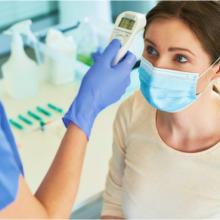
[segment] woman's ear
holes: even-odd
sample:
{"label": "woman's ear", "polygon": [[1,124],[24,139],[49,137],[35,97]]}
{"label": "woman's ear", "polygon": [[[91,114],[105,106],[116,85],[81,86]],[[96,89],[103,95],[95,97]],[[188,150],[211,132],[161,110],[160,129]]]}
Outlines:
{"label": "woman's ear", "polygon": [[220,60],[218,63],[213,66],[213,75],[212,80],[215,80],[220,78]]}

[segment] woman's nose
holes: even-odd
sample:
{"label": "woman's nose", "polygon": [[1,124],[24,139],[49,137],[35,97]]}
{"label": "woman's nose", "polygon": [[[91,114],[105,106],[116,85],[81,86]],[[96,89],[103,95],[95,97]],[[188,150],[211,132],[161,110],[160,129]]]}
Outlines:
{"label": "woman's nose", "polygon": [[152,62],[152,63],[154,67],[161,68],[166,68],[168,64],[168,63],[165,58],[159,57]]}

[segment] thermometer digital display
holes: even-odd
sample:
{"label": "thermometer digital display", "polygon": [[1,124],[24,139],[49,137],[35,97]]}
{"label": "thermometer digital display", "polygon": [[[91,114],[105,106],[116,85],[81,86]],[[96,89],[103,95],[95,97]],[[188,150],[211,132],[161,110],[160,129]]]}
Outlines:
{"label": "thermometer digital display", "polygon": [[130,30],[132,30],[133,27],[135,22],[134,20],[123,17],[120,22],[119,25],[119,27],[124,28]]}
{"label": "thermometer digital display", "polygon": [[129,48],[135,36],[139,31],[143,30],[146,24],[146,19],[145,15],[140,13],[130,11],[126,11],[122,13],[117,17],[115,24],[110,40],[117,39],[121,42],[121,47],[113,62],[113,65],[117,64],[123,57],[125,55]]}

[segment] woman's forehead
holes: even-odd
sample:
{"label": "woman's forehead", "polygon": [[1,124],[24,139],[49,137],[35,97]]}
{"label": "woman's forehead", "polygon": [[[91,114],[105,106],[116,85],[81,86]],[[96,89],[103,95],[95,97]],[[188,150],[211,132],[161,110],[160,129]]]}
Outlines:
{"label": "woman's forehead", "polygon": [[146,30],[144,38],[149,40],[155,43],[157,47],[163,49],[171,47],[180,47],[189,48],[193,51],[198,52],[204,51],[202,45],[197,37],[194,32],[190,29],[188,25],[184,23],[181,19],[173,18],[158,18],[156,19],[150,23]]}

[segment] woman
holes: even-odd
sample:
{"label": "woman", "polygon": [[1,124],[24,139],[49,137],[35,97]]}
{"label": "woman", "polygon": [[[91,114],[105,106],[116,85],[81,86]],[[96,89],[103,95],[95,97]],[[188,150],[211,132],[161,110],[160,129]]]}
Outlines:
{"label": "woman", "polygon": [[68,218],[71,213],[79,182],[83,161],[93,122],[100,111],[120,98],[124,92],[130,81],[130,72],[136,61],[135,57],[132,53],[128,52],[123,59],[116,65],[112,67],[112,62],[120,47],[120,42],[114,39],[105,50],[102,55],[98,56],[96,62],[87,73],[83,79],[79,92],[63,119],[66,126],[67,130],[54,160],[47,174],[35,194],[32,194],[25,180],[22,166],[13,136],[9,127],[4,109],[0,103],[0,198],[0,218],[6,219],[11,218],[27,218],[31,219],[46,218]]}
{"label": "woman", "polygon": [[117,114],[114,125],[113,155],[111,160],[109,173],[104,194],[104,205],[102,213],[102,218],[220,218],[220,131],[219,127],[220,117],[220,95],[214,83],[220,76],[220,1],[185,1],[171,2],[161,1],[147,15],[147,24],[144,35],[145,46],[139,72],[141,91],[136,93],[121,105]]}

